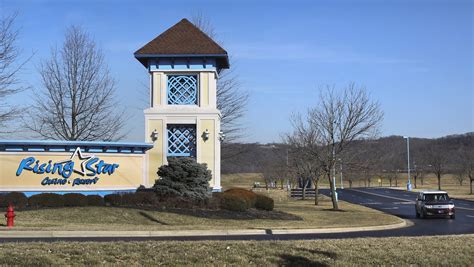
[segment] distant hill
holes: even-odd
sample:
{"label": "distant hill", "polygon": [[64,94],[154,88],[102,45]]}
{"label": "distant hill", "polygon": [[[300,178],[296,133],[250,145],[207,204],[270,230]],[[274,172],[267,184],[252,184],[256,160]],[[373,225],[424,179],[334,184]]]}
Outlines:
{"label": "distant hill", "polygon": [[[222,173],[229,173],[258,172],[262,171],[265,162],[278,162],[281,164],[286,164],[287,148],[286,144],[274,143],[267,144],[251,143],[234,143],[223,146]],[[375,168],[388,170],[399,169],[406,169],[407,163],[407,151],[406,140],[401,136],[388,136],[373,140],[357,140],[347,152],[353,161],[364,162],[368,163]],[[463,134],[455,134],[433,139],[427,138],[410,138],[410,153],[412,168],[416,165],[420,168],[426,167],[429,154],[437,151],[443,154],[446,158],[446,167],[453,169],[459,162],[458,158],[460,150],[469,151],[474,151],[474,132],[470,132]]]}

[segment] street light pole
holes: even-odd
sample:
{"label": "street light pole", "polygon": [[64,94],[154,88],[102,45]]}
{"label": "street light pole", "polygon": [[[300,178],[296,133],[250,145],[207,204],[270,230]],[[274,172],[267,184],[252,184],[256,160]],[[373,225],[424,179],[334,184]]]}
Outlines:
{"label": "street light pole", "polygon": [[412,189],[410,174],[410,155],[409,142],[409,138],[408,136],[404,136],[405,139],[407,139],[407,164],[408,168],[407,172],[408,174],[407,191],[411,191]]}

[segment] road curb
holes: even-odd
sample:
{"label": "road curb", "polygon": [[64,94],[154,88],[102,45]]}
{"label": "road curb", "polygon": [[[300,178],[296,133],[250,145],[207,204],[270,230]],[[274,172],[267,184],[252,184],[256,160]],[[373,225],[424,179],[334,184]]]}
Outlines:
{"label": "road curb", "polygon": [[17,238],[83,238],[108,237],[112,238],[117,237],[126,237],[130,238],[137,237],[179,237],[226,236],[243,236],[266,235],[303,234],[315,234],[338,233],[387,230],[401,228],[407,226],[407,222],[403,219],[402,222],[394,224],[375,226],[359,227],[337,228],[311,229],[247,229],[225,230],[204,231],[198,230],[164,231],[26,231],[4,230],[0,231],[0,239]]}
{"label": "road curb", "polygon": [[272,231],[273,234],[315,234],[338,233],[354,232],[371,231],[377,231],[395,229],[402,228],[408,226],[406,220],[401,220],[401,222],[395,224],[375,226],[356,227],[344,228],[337,228],[315,229],[303,229],[273,230]]}

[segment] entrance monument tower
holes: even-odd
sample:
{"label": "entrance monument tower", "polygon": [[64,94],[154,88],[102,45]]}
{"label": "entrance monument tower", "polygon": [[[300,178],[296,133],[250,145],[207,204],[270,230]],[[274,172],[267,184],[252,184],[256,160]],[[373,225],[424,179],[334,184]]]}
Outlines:
{"label": "entrance monument tower", "polygon": [[222,69],[229,68],[228,53],[214,41],[189,21],[183,19],[135,52],[134,56],[147,68],[150,75],[150,107],[144,111],[145,117],[145,134],[146,142],[154,142],[153,148],[147,151],[145,163],[145,179],[147,187],[152,186],[158,177],[157,172],[159,167],[167,163],[167,157],[193,157],[200,163],[206,163],[212,174],[210,185],[214,191],[221,191],[220,176],[220,143],[223,139],[223,135],[220,129],[220,112],[217,108],[217,80]]}

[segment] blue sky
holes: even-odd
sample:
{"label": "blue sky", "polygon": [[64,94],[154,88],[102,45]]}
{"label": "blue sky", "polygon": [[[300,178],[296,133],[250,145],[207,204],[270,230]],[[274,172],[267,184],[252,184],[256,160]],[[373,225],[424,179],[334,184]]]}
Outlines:
{"label": "blue sky", "polygon": [[[474,10],[473,1],[448,0],[444,1],[273,1],[101,1],[44,1],[0,0],[0,16],[18,11],[17,25],[21,28],[19,43],[25,57],[34,51],[34,55],[22,73],[22,82],[33,87],[41,86],[36,68],[41,59],[48,58],[51,46],[61,45],[65,28],[73,24],[80,25],[92,35],[103,50],[112,73],[116,80],[119,99],[126,107],[131,117],[127,125],[129,133],[126,139],[132,141],[143,141],[144,135],[143,108],[147,105],[146,87],[148,80],[146,69],[133,57],[133,52],[184,17],[190,17],[198,12],[204,13],[215,27],[220,41],[232,57],[231,67],[238,76],[243,88],[250,92],[250,101],[244,122],[247,126],[244,142],[278,142],[282,133],[290,130],[289,116],[293,112],[303,112],[317,103],[318,88],[327,84],[339,87],[355,82],[366,87],[375,101],[379,101],[385,114],[381,135],[406,135],[420,137],[437,137],[450,134],[474,131],[473,38]],[[10,103],[27,105],[34,95],[29,91],[10,98]]]}

